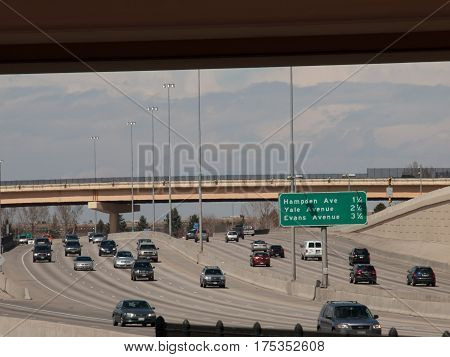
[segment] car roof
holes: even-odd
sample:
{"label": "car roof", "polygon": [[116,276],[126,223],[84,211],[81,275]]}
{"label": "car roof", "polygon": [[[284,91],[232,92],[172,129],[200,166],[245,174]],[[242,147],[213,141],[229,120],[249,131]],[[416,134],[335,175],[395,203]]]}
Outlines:
{"label": "car roof", "polygon": [[92,260],[93,259],[89,256],[79,256],[74,259],[76,260],[80,259],[84,259],[88,258]]}
{"label": "car roof", "polygon": [[218,266],[205,266],[204,269],[220,269],[220,267]]}
{"label": "car roof", "polygon": [[362,304],[357,302],[358,301],[327,301],[327,303],[325,304],[336,306],[366,306]]}

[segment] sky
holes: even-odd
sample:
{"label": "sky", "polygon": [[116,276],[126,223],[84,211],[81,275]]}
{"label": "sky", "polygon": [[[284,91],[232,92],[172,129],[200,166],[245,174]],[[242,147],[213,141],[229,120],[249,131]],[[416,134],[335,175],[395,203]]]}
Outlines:
{"label": "sky", "polygon": [[[162,88],[162,83],[175,83],[175,88],[171,89],[171,105],[172,143],[175,148],[179,144],[197,146],[198,88],[196,71],[15,75],[0,76],[0,159],[4,160],[2,180],[93,177],[93,148],[89,136],[98,135],[100,139],[97,144],[97,177],[130,176],[130,128],[126,126],[126,121],[135,121],[134,140],[137,158],[138,145],[151,143],[151,115],[144,109],[148,106],[158,106],[155,144],[160,150],[167,141],[167,90]],[[310,149],[300,168],[307,173],[328,173],[365,172],[368,167],[404,167],[414,160],[425,166],[448,167],[448,146],[450,131],[450,63],[417,63],[413,64],[382,64],[363,66],[294,67],[294,134],[298,152],[305,143]],[[246,162],[242,160],[242,150],[235,152],[231,165],[227,165],[223,144],[237,144],[241,149],[244,144],[286,145],[289,139],[289,68],[258,68],[247,69],[205,70],[201,72],[201,101],[202,141],[221,152],[216,162],[211,162],[213,174],[267,173],[268,168],[259,166],[251,154]],[[195,171],[195,158],[182,157],[173,169],[181,175]],[[231,214],[231,204],[219,205],[210,204],[209,211],[217,215]],[[287,158],[273,163],[272,173],[288,172]],[[161,156],[158,172],[167,173],[167,161]],[[196,205],[186,205],[187,215]],[[144,172],[138,168],[136,174]]]}

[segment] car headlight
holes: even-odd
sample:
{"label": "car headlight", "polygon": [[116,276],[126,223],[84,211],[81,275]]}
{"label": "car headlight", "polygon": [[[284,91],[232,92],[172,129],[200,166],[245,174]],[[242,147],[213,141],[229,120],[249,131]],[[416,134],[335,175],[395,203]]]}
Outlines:
{"label": "car headlight", "polygon": [[148,317],[151,317],[155,315],[153,312],[151,313],[150,314],[149,312]]}
{"label": "car headlight", "polygon": [[127,317],[131,317],[131,318],[136,316],[136,314],[132,313],[127,313],[126,315]]}
{"label": "car headlight", "polygon": [[381,324],[377,323],[379,324],[375,324],[371,327],[374,329],[381,329],[382,328]]}
{"label": "car headlight", "polygon": [[346,329],[350,328],[349,324],[345,323],[339,323],[341,324],[337,324],[336,327],[342,329]]}
{"label": "car headlight", "polygon": [[50,256],[51,254],[52,253],[47,253],[47,256]]}
{"label": "car headlight", "polygon": [[211,276],[206,276],[205,279],[207,280],[211,280]]}

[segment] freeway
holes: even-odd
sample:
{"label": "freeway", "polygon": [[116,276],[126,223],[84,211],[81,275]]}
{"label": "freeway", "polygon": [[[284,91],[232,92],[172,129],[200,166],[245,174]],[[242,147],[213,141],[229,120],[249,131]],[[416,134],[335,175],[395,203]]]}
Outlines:
{"label": "freeway", "polygon": [[[257,320],[264,327],[292,328],[298,321],[307,329],[313,329],[322,303],[306,300],[242,281],[227,275],[227,289],[203,289],[199,287],[200,266],[172,248],[168,239],[159,238],[155,239],[160,249],[160,262],[154,264],[156,281],[131,281],[129,270],[114,270],[111,257],[98,257],[98,247],[82,237],[83,255],[89,255],[96,260],[96,270],[92,272],[74,272],[72,257],[65,257],[61,242],[54,242],[54,263],[32,263],[29,246],[18,247],[6,254],[5,273],[28,287],[33,301],[4,300],[0,302],[0,315],[26,318],[31,314],[31,318],[62,322],[70,324],[120,330],[120,327],[112,327],[111,312],[118,300],[125,298],[144,298],[157,308],[156,313],[162,315],[169,321],[180,322],[186,318],[192,323],[213,324],[220,318],[226,325],[250,326]],[[385,333],[389,327],[395,326],[403,335],[440,335],[450,324],[450,320],[421,318],[417,316],[381,312],[381,319]],[[222,235],[217,235],[204,248],[214,250],[224,259],[231,255],[239,257],[243,264],[248,265],[249,238],[236,244],[230,243],[225,246]],[[380,277],[380,286],[384,284],[384,269],[391,274],[386,276],[386,284],[392,284],[392,289],[400,289],[401,283],[394,283],[396,266],[389,268],[392,261],[386,260],[376,264]],[[133,235],[127,234],[117,240],[120,249],[129,250],[136,254],[136,236],[149,236],[150,231]],[[321,263],[301,261],[299,265],[299,274],[310,274],[312,280],[318,277]],[[153,335],[154,328],[127,327],[122,329],[135,335]],[[281,242],[287,248],[288,235],[272,234],[263,238],[270,242]],[[345,264],[330,277],[341,282],[346,281],[348,272]],[[289,272],[287,260],[276,259],[270,269]],[[332,257],[332,271],[346,259]],[[436,288],[436,293],[448,292],[448,281]],[[347,254],[347,247],[341,247],[336,251]],[[437,282],[441,281],[441,271]]]}

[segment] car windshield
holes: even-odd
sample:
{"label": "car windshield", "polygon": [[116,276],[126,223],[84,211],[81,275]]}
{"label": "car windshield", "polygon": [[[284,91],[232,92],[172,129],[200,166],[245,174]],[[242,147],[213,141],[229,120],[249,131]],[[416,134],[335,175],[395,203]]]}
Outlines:
{"label": "car windshield", "polygon": [[280,250],[281,248],[281,246],[279,245],[272,245],[271,248],[273,250]]}
{"label": "car windshield", "polygon": [[366,306],[340,306],[335,308],[335,314],[336,318],[340,319],[351,318],[373,318],[373,316]]}
{"label": "car windshield", "polygon": [[374,266],[370,265],[356,265],[357,269],[359,269],[363,271],[373,271],[375,270]]}
{"label": "car windshield", "polygon": [[89,257],[81,256],[82,257],[78,257],[74,260],[79,261],[91,261],[93,260]]}
{"label": "car windshield", "polygon": [[151,264],[148,262],[137,262],[134,264],[134,268],[142,269],[143,268],[152,268]]}
{"label": "car windshield", "polygon": [[208,269],[205,271],[205,275],[222,275],[222,273],[220,269]]}
{"label": "car windshield", "polygon": [[77,241],[69,241],[68,243],[67,241],[66,247],[79,247],[80,245],[81,244]]}
{"label": "car windshield", "polygon": [[76,235],[68,235],[67,234],[66,239],[78,239],[78,236]]}
{"label": "car windshield", "polygon": [[141,245],[140,249],[145,250],[155,250],[156,248],[156,246],[152,244],[144,244],[146,245]]}
{"label": "car windshield", "polygon": [[258,252],[260,253],[255,253],[254,256],[259,257],[267,257],[268,255],[267,253],[263,252]]}
{"label": "car windshield", "polygon": [[235,231],[229,231],[228,234],[231,235],[237,235],[237,232]]}
{"label": "car windshield", "polygon": [[123,306],[123,308],[130,309],[150,309],[150,308],[149,304],[145,301],[124,301]]}
{"label": "car windshield", "polygon": [[421,267],[417,269],[417,273],[418,272],[422,274],[424,273],[426,274],[430,274],[432,273],[432,269],[430,268],[425,267]]}
{"label": "car windshield", "polygon": [[46,252],[50,251],[49,247],[45,246],[36,246],[35,248],[35,252]]}
{"label": "car windshield", "polygon": [[355,254],[362,255],[364,255],[368,253],[367,249],[355,249]]}
{"label": "car windshield", "polygon": [[104,237],[104,235],[102,234],[94,234],[94,237]]}
{"label": "car windshield", "polygon": [[266,244],[265,241],[259,240],[258,240],[253,243],[255,244]]}
{"label": "car windshield", "polygon": [[131,252],[127,251],[121,251],[117,253],[117,256],[120,257],[133,257]]}
{"label": "car windshield", "polygon": [[148,243],[146,244],[153,242],[149,239],[141,239],[140,241],[139,239],[139,244],[144,244]]}
{"label": "car windshield", "polygon": [[113,241],[104,241],[101,244],[101,246],[104,246],[102,247],[107,246],[112,247],[116,246],[115,242]]}

